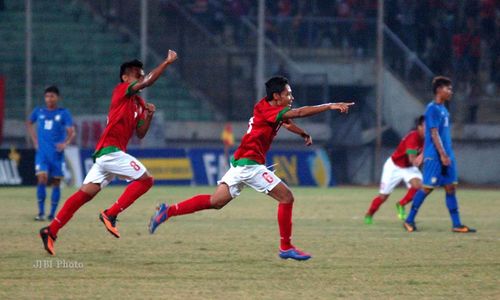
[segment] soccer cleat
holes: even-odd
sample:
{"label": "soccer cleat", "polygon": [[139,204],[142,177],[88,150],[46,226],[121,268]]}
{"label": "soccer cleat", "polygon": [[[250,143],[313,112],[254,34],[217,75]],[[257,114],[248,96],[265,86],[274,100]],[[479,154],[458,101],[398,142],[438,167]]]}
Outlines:
{"label": "soccer cleat", "polygon": [[53,215],[49,215],[47,219],[48,221],[52,221],[54,218],[54,216]]}
{"label": "soccer cleat", "polygon": [[169,207],[167,204],[163,203],[156,207],[156,211],[154,215],[151,217],[150,222],[148,226],[148,231],[149,229],[150,234],[153,234],[159,225],[167,220],[169,216],[168,216],[167,212]]}
{"label": "soccer cleat", "polygon": [[291,248],[287,250],[281,250],[280,248],[279,257],[282,259],[292,259],[301,261],[310,259],[311,257],[311,255],[300,250],[294,247]]}
{"label": "soccer cleat", "polygon": [[40,236],[44,245],[45,250],[51,255],[55,255],[54,244],[56,238],[51,235],[48,227],[44,227],[40,229]]}
{"label": "soccer cleat", "polygon": [[364,219],[364,223],[369,225],[373,223],[373,216],[371,215],[367,215],[369,214],[365,215]]}
{"label": "soccer cleat", "polygon": [[406,218],[406,214],[404,206],[400,205],[402,204],[396,203],[396,207],[398,214],[398,218],[401,220],[405,220]]}
{"label": "soccer cleat", "polygon": [[475,233],[476,231],[476,229],[470,228],[468,226],[462,225],[461,226],[452,228],[452,232],[461,233]]}
{"label": "soccer cleat", "polygon": [[106,211],[101,211],[99,217],[99,218],[103,223],[108,231],[114,236],[117,238],[120,238],[120,235],[117,228],[116,227],[116,217],[111,217],[106,215]]}
{"label": "soccer cleat", "polygon": [[36,221],[45,221],[45,216],[43,215],[38,215],[33,219]]}
{"label": "soccer cleat", "polygon": [[416,227],[415,223],[411,223],[405,222],[404,221],[403,226],[406,230],[408,232],[412,232],[417,231],[417,227]]}

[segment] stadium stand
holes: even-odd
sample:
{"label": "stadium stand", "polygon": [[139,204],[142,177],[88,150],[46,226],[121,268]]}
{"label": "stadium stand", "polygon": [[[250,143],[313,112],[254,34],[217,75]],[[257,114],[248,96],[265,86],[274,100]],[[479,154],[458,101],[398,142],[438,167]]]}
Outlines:
{"label": "stadium stand", "polygon": [[[112,89],[117,82],[119,66],[123,61],[130,60],[139,56],[139,43],[129,36],[102,22],[97,22],[93,15],[79,1],[73,1],[70,6],[66,1],[33,0],[33,105],[42,104],[42,91],[48,84],[56,84],[60,87],[64,100],[63,105],[78,114],[102,114],[107,112]],[[0,38],[3,42],[0,51],[0,72],[6,79],[6,116],[10,119],[24,119],[25,79],[25,18],[23,1],[6,0],[4,11],[0,11]],[[156,104],[159,109],[163,111],[167,120],[214,120],[213,110],[202,96],[193,92],[176,73],[170,72],[148,91],[148,100]],[[157,62],[151,57],[146,69],[151,67]]]}

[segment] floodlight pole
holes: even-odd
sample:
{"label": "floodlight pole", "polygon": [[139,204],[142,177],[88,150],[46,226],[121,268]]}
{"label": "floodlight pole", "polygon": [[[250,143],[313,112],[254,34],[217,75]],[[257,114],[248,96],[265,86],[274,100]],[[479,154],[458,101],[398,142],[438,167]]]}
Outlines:
{"label": "floodlight pole", "polygon": [[[147,62],[148,44],[147,46],[148,40],[148,0],[141,0],[140,27],[140,55],[142,63],[143,63],[145,67]],[[141,91],[142,97],[146,98],[147,100],[147,89],[145,89]]]}
{"label": "floodlight pole", "polygon": [[384,0],[378,0],[377,27],[376,67],[376,136],[375,157],[375,161],[373,169],[373,180],[375,180],[377,172],[377,168],[381,165],[382,139],[382,108],[383,104],[384,70],[384,62],[383,58],[384,44],[383,36],[384,14]]}
{"label": "floodlight pole", "polygon": [[[25,51],[25,69],[26,73],[25,96],[25,121],[29,118],[32,108],[32,0],[25,0],[25,13],[26,17],[25,22],[26,29],[25,30],[25,42],[26,46]],[[29,135],[26,130],[26,134],[25,138],[27,143],[30,143]]]}
{"label": "floodlight pole", "polygon": [[257,60],[255,74],[255,80],[256,100],[264,96],[264,76],[265,54],[265,50],[264,46],[265,38],[265,33],[264,29],[265,25],[265,0],[259,0],[258,6],[258,10],[257,47]]}

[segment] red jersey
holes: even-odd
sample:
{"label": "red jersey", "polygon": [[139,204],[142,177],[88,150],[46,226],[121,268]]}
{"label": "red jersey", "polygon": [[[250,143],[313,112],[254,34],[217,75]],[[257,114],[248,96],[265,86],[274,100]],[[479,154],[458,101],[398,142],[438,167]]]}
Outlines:
{"label": "red jersey", "polygon": [[282,124],[282,115],[291,109],[287,106],[273,106],[263,97],[254,107],[253,117],[250,119],[247,132],[243,137],[240,145],[234,154],[234,158],[233,165],[258,164],[265,164],[266,155],[271,145],[273,140]]}
{"label": "red jersey", "polygon": [[107,119],[107,124],[96,146],[96,154],[104,148],[109,147],[117,148],[125,152],[129,141],[131,138],[136,128],[140,125],[139,121],[143,119],[143,114],[145,111],[145,101],[130,89],[134,84],[124,82],[117,85],[113,91],[111,102]]}
{"label": "red jersey", "polygon": [[410,162],[408,158],[408,154],[413,154],[418,155],[422,150],[424,142],[424,139],[420,137],[417,130],[413,130],[408,133],[402,140],[394,152],[391,157],[393,161],[396,165],[400,167],[405,168],[413,166]]}

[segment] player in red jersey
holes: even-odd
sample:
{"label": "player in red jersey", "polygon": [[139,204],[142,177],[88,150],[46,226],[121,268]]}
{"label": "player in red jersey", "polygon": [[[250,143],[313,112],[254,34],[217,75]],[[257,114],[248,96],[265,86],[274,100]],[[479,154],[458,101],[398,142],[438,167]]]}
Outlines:
{"label": "player in red jersey", "polygon": [[286,77],[274,77],[266,82],[266,92],[267,96],[260,100],[254,107],[253,116],[249,122],[248,129],[242,140],[231,161],[231,167],[218,183],[218,187],[213,195],[198,195],[174,205],[161,204],[157,209],[155,215],[151,218],[149,227],[150,233],[154,232],[159,225],[171,217],[193,213],[205,209],[221,209],[233,199],[238,196],[246,184],[259,192],[264,192],[279,202],[278,209],[278,222],[281,239],[279,256],[284,259],[308,260],[310,255],[294,247],[291,242],[292,228],[292,212],[294,197],[288,186],[281,181],[274,173],[265,167],[265,158],[273,140],[282,125],[288,130],[302,137],[308,147],[312,142],[311,136],[295,124],[291,119],[307,117],[331,110],[339,110],[346,114],[353,103],[329,103],[316,106],[308,106],[292,109],[291,105],[294,99],[291,88]]}
{"label": "player in red jersey", "polygon": [[143,164],[132,156],[126,153],[127,144],[134,133],[140,138],[144,137],[148,130],[155,111],[155,105],[146,102],[137,94],[143,89],[152,85],[159,78],[169,65],[177,59],[176,51],[169,50],[167,58],[150,73],[144,77],[143,65],[140,61],[135,60],[122,64],[120,70],[120,82],[113,91],[106,127],[97,144],[93,157],[95,162],[86,177],[81,188],[69,198],[49,226],[41,229],[40,234],[45,248],[51,255],[55,255],[54,246],[58,231],[67,223],[79,208],[94,197],[99,191],[113,180],[115,176],[132,181],[127,187],[124,192],[113,205],[99,214],[100,219],[111,234],[117,238],[121,237],[116,227],[116,216],[127,208],[137,199],[151,188],[153,184],[153,178],[147,171]]}
{"label": "player in red jersey", "polygon": [[418,168],[422,163],[422,152],[424,141],[425,124],[424,123],[424,116],[420,116],[416,121],[416,129],[409,132],[402,140],[392,155],[387,160],[384,165],[381,179],[379,195],[373,199],[364,219],[366,224],[373,224],[373,216],[379,208],[388,198],[398,184],[404,180],[408,188],[406,195],[396,204],[399,219],[404,220],[406,215],[404,206],[412,201],[414,195],[422,187],[422,174]]}

